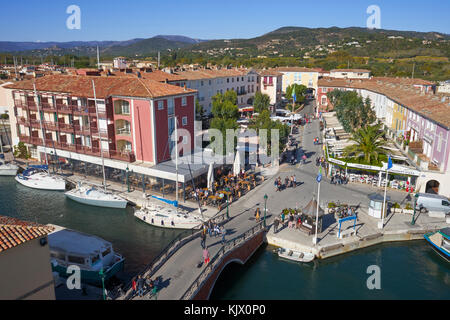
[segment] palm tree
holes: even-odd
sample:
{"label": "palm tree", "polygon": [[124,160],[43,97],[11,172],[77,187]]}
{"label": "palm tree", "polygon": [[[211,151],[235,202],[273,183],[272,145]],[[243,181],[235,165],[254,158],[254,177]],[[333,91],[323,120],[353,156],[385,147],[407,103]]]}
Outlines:
{"label": "palm tree", "polygon": [[350,140],[355,142],[356,144],[349,146],[344,149],[344,153],[346,157],[354,155],[355,158],[363,158],[367,164],[374,164],[379,161],[379,155],[387,153],[383,146],[385,146],[386,142],[383,138],[384,133],[381,129],[381,124],[378,124],[374,126],[367,126],[359,129],[355,132]]}

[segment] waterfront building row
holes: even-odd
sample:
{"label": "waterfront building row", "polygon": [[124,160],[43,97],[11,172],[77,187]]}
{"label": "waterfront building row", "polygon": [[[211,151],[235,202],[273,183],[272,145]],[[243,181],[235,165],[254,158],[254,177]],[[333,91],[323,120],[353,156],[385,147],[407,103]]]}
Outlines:
{"label": "waterfront building row", "polygon": [[446,196],[450,196],[450,186],[446,182],[450,181],[450,147],[448,142],[450,138],[450,101],[444,97],[439,96],[434,93],[436,88],[433,83],[419,79],[381,78],[374,78],[363,80],[336,79],[324,78],[319,81],[317,100],[318,112],[325,112],[334,110],[326,94],[336,89],[356,92],[365,99],[370,98],[373,109],[378,119],[383,123],[389,134],[408,157],[411,164],[421,171],[418,183],[421,192],[432,190]]}

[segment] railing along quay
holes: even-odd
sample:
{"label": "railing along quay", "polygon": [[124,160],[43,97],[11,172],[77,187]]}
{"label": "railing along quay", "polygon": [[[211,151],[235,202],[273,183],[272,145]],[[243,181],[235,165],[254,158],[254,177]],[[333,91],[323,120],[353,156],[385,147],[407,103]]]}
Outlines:
{"label": "railing along quay", "polygon": [[188,289],[186,291],[181,298],[181,300],[191,300],[202,286],[204,282],[208,279],[209,275],[212,274],[221,263],[228,253],[245,243],[260,233],[260,232],[265,230],[265,228],[262,221],[259,224],[253,227],[239,236],[226,242],[226,244],[220,249],[201,273]]}
{"label": "railing along quay", "polygon": [[[173,240],[161,251],[159,255],[154,258],[144,269],[144,270],[133,277],[134,278],[140,275],[144,278],[148,276],[152,277],[169,258],[177,251],[186,244],[195,239],[201,236],[201,229],[191,229],[187,230],[179,235]],[[133,299],[136,294],[131,291],[132,283],[130,282],[126,287],[121,289],[113,299],[121,299],[128,300]],[[209,219],[214,223],[219,224],[223,224],[230,220],[229,219],[226,212]]]}

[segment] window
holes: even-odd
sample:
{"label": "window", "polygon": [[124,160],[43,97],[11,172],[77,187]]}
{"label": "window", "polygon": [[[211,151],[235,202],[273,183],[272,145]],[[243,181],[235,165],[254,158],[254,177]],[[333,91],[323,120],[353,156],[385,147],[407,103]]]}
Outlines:
{"label": "window", "polygon": [[158,110],[164,110],[164,101],[158,101]]}
{"label": "window", "polygon": [[182,104],[181,102],[182,106],[186,106],[187,104],[187,98],[186,97],[182,97]]}
{"label": "window", "polygon": [[91,265],[95,265],[100,259],[100,256],[99,255],[91,257]]}
{"label": "window", "polygon": [[203,79],[201,82],[201,86],[205,85],[204,84]]}
{"label": "window", "polygon": [[66,257],[65,253],[57,252],[51,252],[51,257],[62,261],[66,261]]}
{"label": "window", "polygon": [[182,144],[183,143],[185,145],[189,144],[188,143],[188,136],[183,136]]}
{"label": "window", "polygon": [[437,147],[437,151],[440,152],[441,152],[442,148],[443,137],[443,133],[441,132],[439,135]]}
{"label": "window", "polygon": [[187,117],[183,117],[182,120],[182,125],[185,126],[187,125],[187,119],[188,121]]}
{"label": "window", "polygon": [[73,263],[82,265],[86,262],[85,261],[84,257],[74,256],[68,256],[68,261],[69,263]]}
{"label": "window", "polygon": [[107,249],[102,252],[102,256],[105,257],[109,254],[111,253],[111,249],[109,246]]}
{"label": "window", "polygon": [[174,114],[174,103],[173,99],[169,99],[167,100],[168,102],[168,114],[169,116]]}
{"label": "window", "polygon": [[442,203],[443,206],[450,206],[450,203],[447,201],[443,200]]}

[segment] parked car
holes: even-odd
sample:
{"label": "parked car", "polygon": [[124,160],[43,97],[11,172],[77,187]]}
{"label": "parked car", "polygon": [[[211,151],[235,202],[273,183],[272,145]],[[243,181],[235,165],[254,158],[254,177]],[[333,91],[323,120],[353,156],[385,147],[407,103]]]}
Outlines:
{"label": "parked car", "polygon": [[416,209],[424,213],[425,212],[435,211],[440,212],[445,212],[446,214],[450,214],[450,200],[444,196],[424,193],[419,193],[416,204]]}

